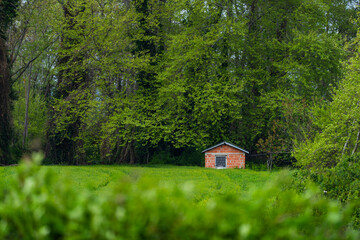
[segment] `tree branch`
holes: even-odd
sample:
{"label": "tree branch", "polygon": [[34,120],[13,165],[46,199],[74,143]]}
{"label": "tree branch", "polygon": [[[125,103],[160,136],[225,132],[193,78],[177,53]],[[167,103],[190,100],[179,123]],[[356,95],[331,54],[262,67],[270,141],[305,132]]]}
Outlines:
{"label": "tree branch", "polygon": [[33,62],[43,54],[43,52],[56,42],[58,39],[57,37],[56,39],[43,49],[23,67],[18,70],[13,74],[10,76],[12,77],[16,75],[17,75],[16,79],[13,81],[17,81],[27,69],[30,65]]}

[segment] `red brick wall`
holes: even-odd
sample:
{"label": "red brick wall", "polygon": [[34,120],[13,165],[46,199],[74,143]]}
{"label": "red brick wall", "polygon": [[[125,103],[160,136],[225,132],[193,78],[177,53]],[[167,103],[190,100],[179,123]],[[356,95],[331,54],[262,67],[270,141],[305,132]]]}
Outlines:
{"label": "red brick wall", "polygon": [[215,168],[215,159],[216,155],[226,155],[227,167],[228,168],[245,168],[245,153],[237,149],[224,144],[218,147],[205,152],[205,167],[208,168]]}

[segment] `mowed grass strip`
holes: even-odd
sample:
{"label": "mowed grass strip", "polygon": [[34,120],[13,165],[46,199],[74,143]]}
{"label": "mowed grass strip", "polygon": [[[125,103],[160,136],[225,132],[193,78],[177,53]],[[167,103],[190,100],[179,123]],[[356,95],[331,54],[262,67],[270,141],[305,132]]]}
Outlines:
{"label": "mowed grass strip", "polygon": [[[261,186],[279,173],[275,172],[261,171],[256,171],[245,169],[224,169],[220,170],[212,169],[206,169],[202,167],[188,167],[161,165],[162,166],[104,166],[42,166],[42,168],[47,169],[58,175],[60,181],[68,181],[77,191],[88,187],[96,193],[100,193],[106,191],[119,184],[123,184],[122,179],[126,178],[132,181],[139,181],[145,179],[152,182],[157,185],[175,184],[181,186],[193,186],[193,201],[196,203],[202,203],[207,201],[207,199],[228,193],[233,192],[240,194],[245,191],[251,186]],[[6,184],[8,180],[16,171],[16,167],[0,167],[0,174],[2,184]]]}

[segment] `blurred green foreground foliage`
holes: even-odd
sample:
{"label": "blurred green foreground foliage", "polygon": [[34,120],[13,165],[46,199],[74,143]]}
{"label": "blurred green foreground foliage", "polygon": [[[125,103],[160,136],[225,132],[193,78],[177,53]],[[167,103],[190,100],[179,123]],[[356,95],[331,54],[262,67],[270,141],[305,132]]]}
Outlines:
{"label": "blurred green foreground foliage", "polygon": [[355,204],[343,206],[335,201],[326,199],[321,191],[314,185],[307,185],[303,193],[298,193],[292,186],[292,180],[289,173],[283,172],[276,181],[272,181],[260,188],[254,188],[241,195],[231,192],[212,198],[197,205],[192,198],[196,190],[191,184],[178,185],[154,182],[148,178],[141,178],[135,181],[129,177],[121,180],[111,190],[98,194],[90,189],[75,190],[69,183],[59,180],[57,174],[53,174],[50,169],[40,167],[41,155],[33,155],[32,159],[24,160],[9,181],[1,186],[0,193],[0,239],[356,239],[360,237],[359,232],[351,227],[351,217]]}

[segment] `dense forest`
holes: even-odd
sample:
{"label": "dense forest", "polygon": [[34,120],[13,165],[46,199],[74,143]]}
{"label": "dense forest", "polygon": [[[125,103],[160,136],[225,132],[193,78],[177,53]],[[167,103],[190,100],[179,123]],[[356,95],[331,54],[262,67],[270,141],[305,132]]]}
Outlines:
{"label": "dense forest", "polygon": [[79,165],[83,164],[144,163],[200,164],[202,149],[222,141],[229,141],[247,150],[252,154],[290,153],[299,165],[315,167],[334,166],[345,156],[350,156],[360,151],[360,113],[359,109],[360,89],[360,51],[358,43],[358,1],[348,0],[214,0],[207,1],[185,0],[0,0],[0,165],[15,164],[23,153],[40,149],[46,153],[46,163]]}

